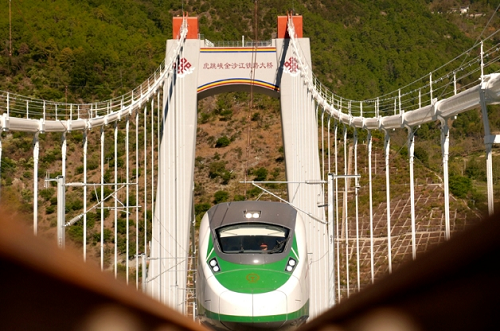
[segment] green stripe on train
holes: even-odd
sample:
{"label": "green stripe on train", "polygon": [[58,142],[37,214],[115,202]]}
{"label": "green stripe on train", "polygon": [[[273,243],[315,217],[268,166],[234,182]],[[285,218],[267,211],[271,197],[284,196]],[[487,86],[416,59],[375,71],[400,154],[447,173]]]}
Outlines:
{"label": "green stripe on train", "polygon": [[[284,271],[288,261],[288,257],[292,257],[297,258],[292,250],[287,257],[279,261],[271,263],[265,264],[254,265],[238,264],[226,261],[219,258],[218,261],[221,271],[214,274],[219,283],[226,288],[231,291],[239,293],[255,294],[271,292],[284,285],[291,277],[291,273]],[[216,256],[215,251],[212,251],[213,243],[210,236],[208,249],[208,253],[213,252],[208,256],[207,261]],[[295,236],[292,247],[297,251],[297,245]]]}
{"label": "green stripe on train", "polygon": [[264,316],[242,316],[230,315],[218,314],[205,309],[203,309],[203,312],[206,317],[214,320],[218,320],[222,322],[229,322],[252,323],[279,322],[281,322],[298,319],[298,318],[309,315],[309,299],[304,306],[298,310],[287,314],[283,314]]}

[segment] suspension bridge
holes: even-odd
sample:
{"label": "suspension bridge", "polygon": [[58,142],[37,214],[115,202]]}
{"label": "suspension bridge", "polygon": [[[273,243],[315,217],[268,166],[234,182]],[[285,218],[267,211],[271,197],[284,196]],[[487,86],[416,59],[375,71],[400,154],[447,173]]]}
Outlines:
{"label": "suspension bridge", "polygon": [[[418,225],[417,212],[419,197],[415,198],[414,157],[415,133],[421,123],[440,122],[443,178],[440,186],[444,213],[443,228],[436,231],[446,240],[452,236],[448,164],[451,119],[460,113],[481,108],[483,122],[486,160],[488,210],[491,216],[494,212],[492,146],[500,141],[500,137],[490,130],[487,106],[500,102],[500,74],[496,70],[499,57],[499,47],[493,34],[419,80],[390,93],[366,100],[350,100],[331,92],[312,72],[309,38],[303,36],[301,15],[278,16],[278,38],[265,42],[243,42],[221,46],[199,37],[197,17],[173,18],[173,39],[168,40],[165,59],[154,73],[138,87],[120,97],[100,102],[76,104],[37,99],[2,90],[0,97],[0,126],[4,132],[25,132],[33,134],[33,233],[38,233],[40,184],[49,181],[57,182],[57,242],[60,247],[65,247],[65,233],[75,222],[83,222],[82,255],[87,260],[87,215],[92,210],[100,211],[100,267],[105,269],[105,232],[108,227],[114,228],[114,275],[117,276],[118,254],[117,241],[118,213],[125,215],[126,257],[130,256],[130,242],[135,242],[135,259],[125,258],[126,282],[130,281],[129,268],[134,268],[136,287],[185,315],[189,311],[195,316],[193,284],[187,281],[193,275],[195,249],[192,234],[194,226],[193,197],[197,116],[197,101],[208,96],[231,91],[243,91],[267,94],[280,99],[286,172],[287,197],[277,197],[297,209],[306,220],[311,280],[311,317],[316,317],[366,285],[360,281],[360,255],[368,262],[369,284],[374,282],[382,262],[392,273],[394,241],[403,238],[410,243],[412,259],[417,257],[419,243],[426,232]],[[391,223],[396,207],[391,204],[391,161],[390,152],[391,132],[402,129],[407,133],[409,198],[406,208],[411,222],[402,230]],[[384,137],[383,157],[386,181],[385,220],[375,219],[372,178],[374,168],[372,143],[374,130],[382,132]],[[61,175],[51,179],[38,177],[40,150],[44,148],[41,134],[58,133],[61,137]],[[68,136],[76,132],[83,134],[77,152],[82,156],[82,181],[73,182],[67,165]],[[367,132],[366,147],[368,188],[360,191],[358,165],[358,130]],[[89,182],[89,135],[98,131],[100,155],[97,173],[100,181]],[[82,190],[82,211],[68,220],[65,210],[65,192],[69,188]],[[112,176],[106,180],[106,148],[113,150]],[[125,164],[120,167],[118,160],[120,135],[124,135]],[[357,210],[360,194],[368,195],[368,211]],[[362,232],[359,228],[360,215],[367,215],[369,227]],[[354,167],[347,167],[347,150],[353,150]],[[347,215],[347,204],[355,204],[355,215]],[[339,160],[339,143],[344,149],[343,166]],[[98,195],[95,205],[87,204],[91,195]],[[352,141],[346,137],[348,128],[354,132]],[[112,136],[106,139],[107,127],[112,127]],[[152,222],[148,221],[147,209],[152,210]],[[117,193],[124,191],[125,201],[120,200]],[[375,232],[375,221],[384,230]]]}

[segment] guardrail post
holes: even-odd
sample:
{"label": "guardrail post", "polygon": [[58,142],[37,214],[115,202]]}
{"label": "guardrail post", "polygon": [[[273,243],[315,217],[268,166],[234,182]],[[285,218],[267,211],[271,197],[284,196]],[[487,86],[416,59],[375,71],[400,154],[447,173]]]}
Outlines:
{"label": "guardrail post", "polygon": [[432,71],[429,75],[429,79],[430,93],[430,100],[432,104],[433,95],[433,91],[432,86],[433,83],[432,78]]}
{"label": "guardrail post", "polygon": [[453,74],[454,84],[454,95],[458,94],[457,93],[457,84],[456,77],[456,73],[454,70]]}
{"label": "guardrail post", "polygon": [[401,89],[398,89],[398,102],[399,106],[398,104],[399,110],[399,114],[401,114]]}
{"label": "guardrail post", "polygon": [[480,46],[481,46],[480,55],[481,63],[480,61],[481,69],[481,82],[483,82],[484,74],[484,56],[483,45],[483,41],[481,41]]}
{"label": "guardrail post", "polygon": [[419,108],[423,108],[421,106],[421,89],[419,89],[419,98],[418,96],[419,100]]}

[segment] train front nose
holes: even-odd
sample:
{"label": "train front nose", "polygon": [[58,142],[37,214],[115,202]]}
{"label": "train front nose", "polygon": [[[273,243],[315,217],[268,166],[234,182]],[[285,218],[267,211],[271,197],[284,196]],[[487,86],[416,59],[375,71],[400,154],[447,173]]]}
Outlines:
{"label": "train front nose", "polygon": [[[237,293],[230,291],[223,292],[220,296],[221,323],[231,330],[239,330],[243,331],[250,330],[277,330],[286,322],[287,298],[285,292],[274,290],[266,293]],[[235,315],[223,317],[225,311],[230,311]],[[225,321],[221,321],[224,317]]]}

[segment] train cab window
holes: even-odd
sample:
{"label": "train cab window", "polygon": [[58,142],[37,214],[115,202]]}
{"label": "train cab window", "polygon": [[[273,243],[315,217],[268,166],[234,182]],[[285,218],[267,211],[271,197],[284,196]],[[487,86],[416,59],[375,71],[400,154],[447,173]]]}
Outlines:
{"label": "train cab window", "polygon": [[259,254],[268,254],[281,253],[285,248],[289,233],[289,229],[280,226],[256,223],[246,223],[226,226],[216,230],[222,252],[229,254],[240,254],[244,253]]}

